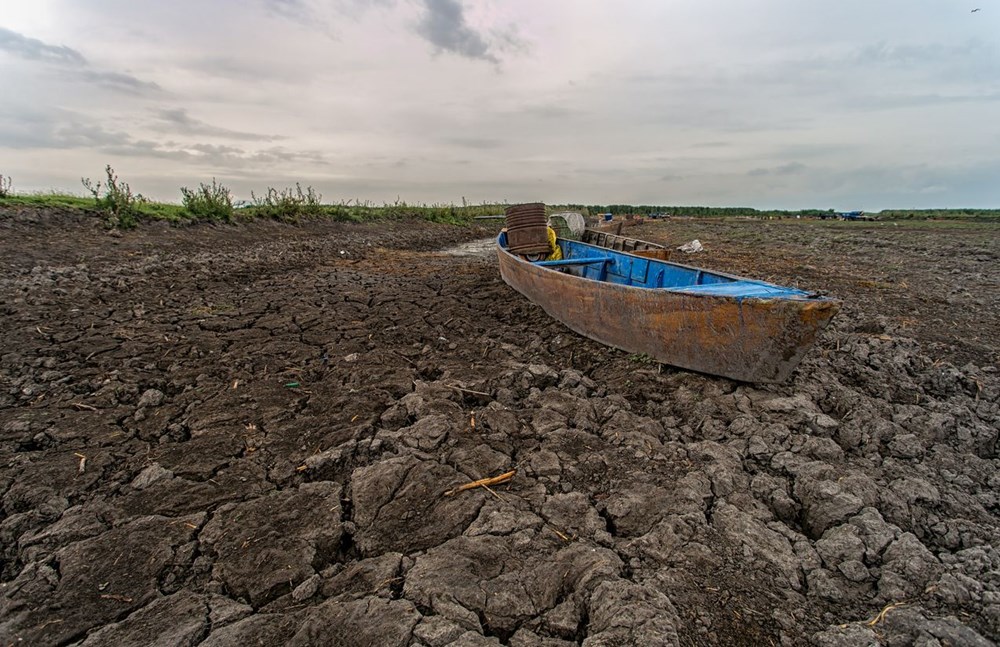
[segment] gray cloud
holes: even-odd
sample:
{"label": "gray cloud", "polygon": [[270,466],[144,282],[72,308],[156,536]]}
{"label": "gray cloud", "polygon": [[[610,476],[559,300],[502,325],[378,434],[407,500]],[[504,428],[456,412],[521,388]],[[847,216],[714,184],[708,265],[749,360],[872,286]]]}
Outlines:
{"label": "gray cloud", "polygon": [[263,0],[263,4],[268,11],[285,18],[300,22],[307,22],[313,15],[311,10],[304,0]]}
{"label": "gray cloud", "polygon": [[532,43],[529,42],[522,38],[515,26],[509,26],[502,29],[494,29],[490,31],[491,47],[497,51],[506,52],[527,53],[532,50]]}
{"label": "gray cloud", "polygon": [[7,29],[0,27],[0,50],[4,51],[28,60],[54,64],[64,69],[64,77],[81,81],[111,90],[133,94],[139,94],[162,89],[156,83],[144,81],[125,73],[94,69],[86,58],[77,50],[64,46],[54,46]]}
{"label": "gray cloud", "polygon": [[907,94],[860,96],[853,100],[852,105],[859,108],[877,110],[934,106],[969,103],[990,103],[1000,101],[1000,91],[980,94],[955,94],[951,95],[933,94]]}
{"label": "gray cloud", "polygon": [[0,26],[0,50],[5,51],[13,55],[29,60],[51,62],[59,64],[81,66],[88,64],[84,56],[77,51],[66,46],[55,46],[47,44],[40,40],[28,37]]}
{"label": "gray cloud", "polygon": [[0,141],[6,147],[16,149],[53,149],[98,148],[110,145],[119,145],[129,141],[129,137],[124,133],[107,130],[98,122],[73,112],[56,109],[36,109],[31,106],[20,109],[9,108],[0,114]]}
{"label": "gray cloud", "polygon": [[[207,143],[185,144],[170,140],[160,141],[135,137],[125,132],[105,129],[97,120],[85,115],[58,109],[33,111],[25,110],[0,112],[0,140],[5,147],[15,149],[52,149],[56,150],[87,149],[110,155],[176,160],[189,164],[210,165],[219,168],[242,168],[247,166],[294,162],[302,162],[314,165],[325,165],[326,161],[321,152],[305,150],[292,150],[278,146],[257,149]],[[192,120],[196,127],[202,122]]]}
{"label": "gray cloud", "polygon": [[[853,46],[806,50],[799,56],[779,56],[764,65],[749,62],[725,60],[711,65],[656,73],[637,73],[624,77],[632,94],[641,93],[644,99],[638,104],[649,106],[661,101],[663,113],[673,122],[736,132],[772,129],[812,129],[818,125],[811,110],[802,109],[811,102],[822,102],[828,111],[884,110],[996,101],[1000,72],[1000,46],[974,39],[953,42],[897,43],[879,42]],[[733,96],[740,96],[742,111],[731,110]],[[755,103],[767,109],[752,110]],[[676,94],[677,88],[683,88],[684,96]],[[720,99],[728,105],[719,108]]]}
{"label": "gray cloud", "polygon": [[527,106],[521,109],[521,113],[547,119],[562,119],[583,112],[577,109],[562,105],[553,105],[541,105]]}
{"label": "gray cloud", "polygon": [[893,44],[885,42],[863,45],[851,58],[862,64],[875,62],[891,65],[898,65],[906,67],[929,64],[934,65],[945,63],[957,59],[966,63],[981,58],[988,58],[995,55],[996,48],[975,40],[956,43],[947,43]]}
{"label": "gray cloud", "polygon": [[194,58],[183,62],[183,67],[198,75],[207,75],[215,78],[238,82],[249,82],[256,85],[263,83],[287,85],[305,84],[314,75],[312,71],[273,56],[265,61],[234,57],[214,55]]}
{"label": "gray cloud", "polygon": [[185,135],[193,135],[215,137],[238,140],[253,141],[274,141],[285,139],[284,137],[232,130],[215,126],[189,116],[186,109],[177,109],[164,109],[157,112],[158,123],[153,126],[156,131]]}
{"label": "gray cloud", "polygon": [[466,22],[462,6],[457,0],[423,0],[427,12],[417,29],[417,33],[440,50],[448,51],[464,57],[498,63],[498,59],[490,52],[490,48],[481,34],[471,28]]}
{"label": "gray cloud", "polygon": [[81,80],[111,90],[133,94],[142,94],[161,91],[162,89],[159,85],[153,82],[144,81],[126,73],[91,70],[81,70],[71,73]]}
{"label": "gray cloud", "polygon": [[343,17],[359,17],[370,5],[381,4],[378,0],[365,1],[358,0],[261,0],[266,11],[272,15],[297,24],[310,31],[318,33],[335,42],[341,39],[342,34],[336,30]]}
{"label": "gray cloud", "polygon": [[755,168],[747,172],[747,176],[784,176],[800,174],[808,169],[804,164],[797,162],[789,162],[789,163],[767,168]]}
{"label": "gray cloud", "polygon": [[453,137],[447,139],[446,142],[460,147],[481,150],[486,150],[499,148],[503,145],[503,141],[498,139],[488,138],[466,137]]}
{"label": "gray cloud", "polygon": [[198,144],[183,146],[175,142],[162,142],[128,139],[116,145],[104,146],[103,152],[114,155],[175,160],[223,169],[232,172],[238,169],[259,167],[277,163],[305,162],[315,165],[326,164],[322,154],[314,151],[294,151],[281,147],[273,147],[257,150],[250,150],[230,145]]}

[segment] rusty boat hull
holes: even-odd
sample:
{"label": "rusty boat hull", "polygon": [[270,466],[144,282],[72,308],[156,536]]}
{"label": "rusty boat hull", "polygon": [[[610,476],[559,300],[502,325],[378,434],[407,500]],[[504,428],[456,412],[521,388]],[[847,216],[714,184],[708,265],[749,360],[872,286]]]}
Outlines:
{"label": "rusty boat hull", "polygon": [[839,300],[795,289],[599,247],[576,241],[560,240],[564,261],[530,262],[508,251],[503,233],[496,246],[502,280],[572,330],[596,341],[631,353],[644,354],[660,362],[685,369],[751,383],[772,383],[785,381],[839,309]]}

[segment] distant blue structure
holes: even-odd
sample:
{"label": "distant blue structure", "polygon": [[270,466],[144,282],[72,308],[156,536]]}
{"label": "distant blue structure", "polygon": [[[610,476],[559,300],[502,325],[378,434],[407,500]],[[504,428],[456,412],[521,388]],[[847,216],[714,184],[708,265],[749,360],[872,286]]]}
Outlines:
{"label": "distant blue structure", "polygon": [[838,212],[837,216],[843,220],[865,220],[864,211],[850,211],[848,212]]}

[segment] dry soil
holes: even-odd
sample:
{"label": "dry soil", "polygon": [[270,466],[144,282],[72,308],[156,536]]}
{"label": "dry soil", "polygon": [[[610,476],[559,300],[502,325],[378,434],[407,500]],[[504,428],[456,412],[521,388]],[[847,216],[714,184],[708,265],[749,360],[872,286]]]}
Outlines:
{"label": "dry soil", "polygon": [[[176,228],[152,224],[115,236],[88,214],[18,209],[0,215],[0,645],[499,645],[551,647],[633,645],[988,645],[1000,639],[999,327],[998,228],[928,224],[674,221],[644,225],[627,232],[676,245],[698,237],[707,249],[690,262],[836,294],[845,306],[787,384],[762,387],[677,370],[598,345],[565,329],[500,281],[494,257],[472,242],[490,231],[414,222],[354,226],[320,221]],[[509,483],[443,496],[455,485],[517,469]]]}

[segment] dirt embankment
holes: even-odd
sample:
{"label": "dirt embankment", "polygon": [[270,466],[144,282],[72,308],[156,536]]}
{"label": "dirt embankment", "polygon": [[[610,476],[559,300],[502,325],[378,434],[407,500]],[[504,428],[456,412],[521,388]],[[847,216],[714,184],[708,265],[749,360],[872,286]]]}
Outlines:
{"label": "dirt embankment", "polygon": [[[0,644],[171,645],[498,645],[526,646],[704,644],[990,644],[1000,638],[999,466],[1000,382],[997,373],[997,236],[967,241],[963,232],[939,233],[932,247],[919,231],[881,232],[900,260],[887,269],[887,247],[831,227],[758,230],[760,223],[656,225],[649,235],[679,242],[699,236],[708,248],[699,263],[836,292],[846,306],[788,384],[761,388],[658,366],[575,336],[501,283],[492,257],[435,252],[485,232],[415,222],[366,227],[314,222],[297,227],[265,223],[241,227],[145,228],[113,238],[91,219],[25,212],[0,218],[0,333]],[[515,469],[509,484],[442,496],[450,487]],[[931,267],[948,267],[952,288],[932,282]],[[951,334],[980,316],[976,339]]]}

